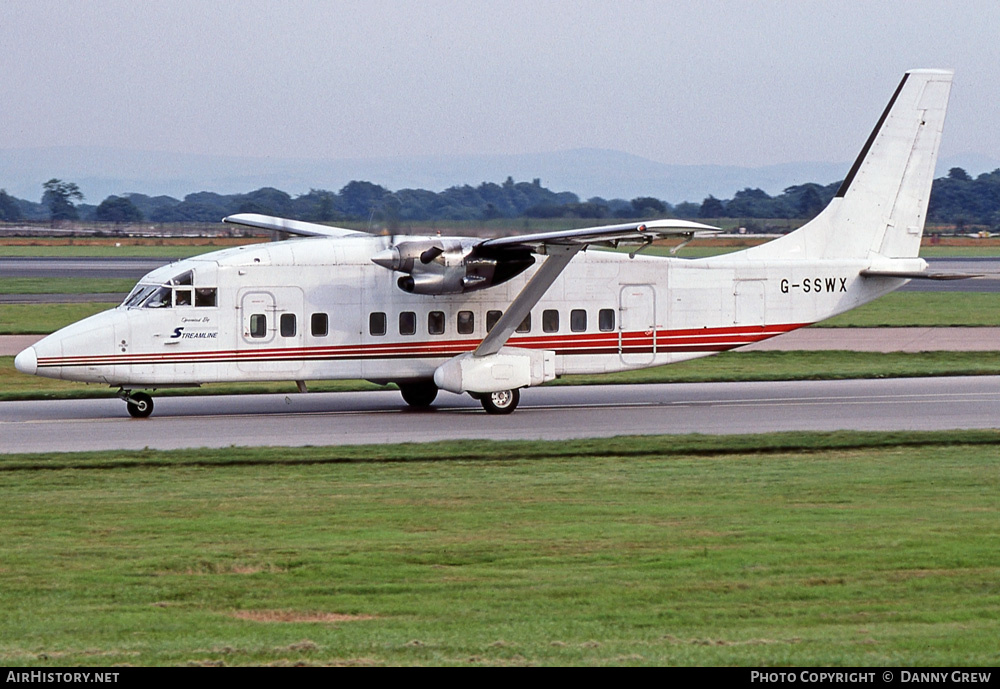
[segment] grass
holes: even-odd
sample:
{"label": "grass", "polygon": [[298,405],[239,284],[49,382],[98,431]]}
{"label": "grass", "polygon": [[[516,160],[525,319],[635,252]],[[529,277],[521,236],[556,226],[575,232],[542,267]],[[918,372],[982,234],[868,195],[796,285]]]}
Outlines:
{"label": "grass", "polygon": [[13,240],[0,241],[0,257],[131,257],[179,259],[242,244],[267,241],[267,238],[261,237],[254,239],[234,239],[220,238],[212,240],[168,239],[130,240],[53,239]]}
{"label": "grass", "polygon": [[489,665],[990,666],[1000,661],[1000,575],[998,431],[928,434],[790,434],[725,438],[682,436],[543,443],[451,443],[353,448],[301,448],[10,456],[0,457],[0,523],[0,658],[15,666],[220,664]]}
{"label": "grass", "polygon": [[65,326],[89,316],[114,307],[118,304],[101,302],[82,302],[76,303],[4,304],[0,304],[0,335],[25,334],[48,334]]}
{"label": "grass", "polygon": [[136,281],[131,279],[99,278],[20,278],[0,277],[0,294],[66,294],[121,293],[124,297],[134,286]]}
{"label": "grass", "polygon": [[977,327],[1000,327],[1000,293],[988,292],[894,292],[846,313],[823,322],[817,327],[945,327],[954,326]]}

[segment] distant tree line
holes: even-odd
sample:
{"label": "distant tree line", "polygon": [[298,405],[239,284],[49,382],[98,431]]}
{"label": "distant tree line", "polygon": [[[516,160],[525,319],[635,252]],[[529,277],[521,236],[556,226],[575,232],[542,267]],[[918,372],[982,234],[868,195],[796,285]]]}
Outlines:
{"label": "distant tree line", "polygon": [[[269,186],[244,194],[223,195],[205,191],[187,195],[182,199],[133,193],[108,197],[96,206],[79,203],[84,198],[76,184],[53,178],[44,184],[41,204],[17,199],[0,190],[0,221],[61,221],[78,219],[120,223],[216,222],[233,213],[252,212],[314,222],[367,221],[390,229],[402,222],[446,220],[484,221],[499,218],[575,218],[593,220],[668,217],[715,219],[810,219],[820,212],[833,197],[840,183],[794,185],[774,197],[759,189],[745,188],[727,200],[709,196],[700,203],[685,202],[674,205],[652,197],[639,197],[631,200],[594,197],[582,202],[575,193],[550,191],[539,180],[516,182],[510,177],[501,184],[485,182],[477,186],[454,186],[440,192],[417,189],[392,190],[366,181],[351,181],[338,192],[316,189],[295,197]],[[973,178],[960,168],[952,168],[946,177],[935,179],[929,203],[928,221],[955,225],[984,225],[1000,231],[1000,169]]]}

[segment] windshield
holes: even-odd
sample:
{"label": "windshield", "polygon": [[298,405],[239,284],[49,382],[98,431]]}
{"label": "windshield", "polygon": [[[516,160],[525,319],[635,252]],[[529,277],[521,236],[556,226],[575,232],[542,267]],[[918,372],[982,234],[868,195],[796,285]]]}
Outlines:
{"label": "windshield", "polygon": [[157,286],[153,285],[149,285],[137,284],[123,302],[122,305],[126,307],[133,308],[138,307],[151,293],[157,289]]}
{"label": "windshield", "polygon": [[200,285],[195,286],[193,271],[187,271],[174,277],[165,283],[150,284],[138,283],[120,305],[127,308],[169,308],[173,306],[180,307],[217,307],[217,288]]}
{"label": "windshield", "polygon": [[143,308],[162,308],[171,306],[171,289],[165,286],[156,288],[142,303]]}

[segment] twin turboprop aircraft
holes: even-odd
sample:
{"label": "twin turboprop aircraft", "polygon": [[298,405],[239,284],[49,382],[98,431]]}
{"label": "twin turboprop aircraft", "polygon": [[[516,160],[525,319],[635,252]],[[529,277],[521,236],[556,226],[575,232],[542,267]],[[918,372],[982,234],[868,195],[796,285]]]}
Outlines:
{"label": "twin turboprop aircraft", "polygon": [[916,70],[907,72],[828,208],[800,229],[768,243],[734,253],[696,260],[585,250],[591,246],[646,245],[662,237],[691,236],[716,229],[699,223],[669,219],[481,240],[457,237],[385,236],[251,214],[228,216],[224,222],[306,236],[299,239],[228,249],[169,264],[144,276],[120,306],[65,327],[17,355],[14,365],[23,373],[116,386],[134,418],[151,414],[153,401],[143,390],[232,381],[295,380],[302,392],[309,380],[360,379],[397,384],[407,405],[429,407],[440,389],[473,395],[490,414],[510,413],[517,407],[520,389],[538,385],[565,374],[611,372],[685,361],[767,339],[839,314],[888,293],[914,278],[934,278],[918,254],[952,78],[950,70]]}

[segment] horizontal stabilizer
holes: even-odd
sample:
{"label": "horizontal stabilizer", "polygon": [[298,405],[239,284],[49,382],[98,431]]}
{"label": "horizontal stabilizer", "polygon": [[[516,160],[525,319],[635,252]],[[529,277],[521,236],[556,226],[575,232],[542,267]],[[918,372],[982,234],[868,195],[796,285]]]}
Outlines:
{"label": "horizontal stabilizer", "polygon": [[912,279],[947,280],[953,280],[983,277],[983,274],[939,273],[932,273],[921,271],[903,271],[881,270],[862,270],[859,274],[863,277],[886,277]]}

